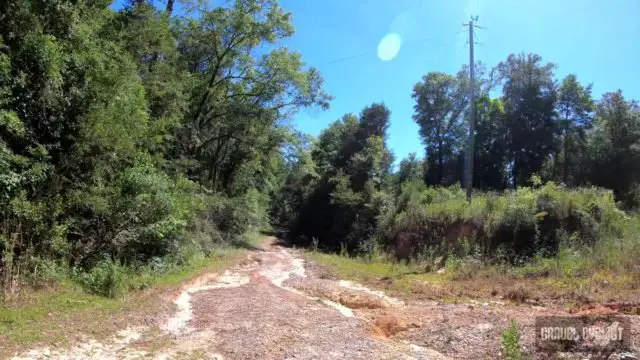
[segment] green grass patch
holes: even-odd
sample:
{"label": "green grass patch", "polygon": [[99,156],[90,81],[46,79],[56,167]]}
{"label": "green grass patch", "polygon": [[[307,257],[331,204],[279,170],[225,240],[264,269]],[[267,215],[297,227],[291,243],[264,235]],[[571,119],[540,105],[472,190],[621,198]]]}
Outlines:
{"label": "green grass patch", "polygon": [[391,277],[414,271],[407,266],[402,264],[395,264],[385,261],[378,261],[366,262],[359,258],[355,258],[331,254],[316,252],[309,252],[308,255],[310,259],[329,266],[335,273],[337,277],[351,278],[365,280],[373,278],[378,278],[387,276]]}
{"label": "green grass patch", "polygon": [[[86,287],[69,277],[61,278],[48,288],[37,290],[25,288],[11,301],[0,302],[0,359],[14,352],[40,344],[49,344],[64,345],[77,334],[85,334],[98,339],[102,337],[112,335],[118,328],[118,323],[127,323],[135,315],[142,313],[153,313],[154,309],[161,307],[162,301],[158,295],[165,291],[175,288],[182,283],[203,273],[220,271],[238,261],[244,256],[246,250],[238,247],[226,246],[214,249],[208,256],[194,256],[189,261],[160,273],[153,274],[151,267],[135,272],[127,269],[124,273],[123,286],[126,290],[114,297],[103,296],[90,293]],[[257,246],[263,236],[256,232],[244,235],[247,243]]]}
{"label": "green grass patch", "polygon": [[178,285],[197,274],[205,272],[212,271],[229,266],[244,254],[244,250],[231,247],[224,247],[216,250],[207,257],[197,258],[185,265],[174,269],[166,273],[153,278],[153,286],[171,286]]}
{"label": "green grass patch", "polygon": [[131,280],[134,289],[136,284],[143,284],[149,280],[153,286],[172,286],[180,284],[199,274],[213,271],[230,266],[244,255],[246,249],[259,248],[261,240],[265,237],[258,231],[249,231],[242,236],[242,244],[227,246],[221,246],[213,250],[206,256],[199,255],[191,257],[189,261],[164,273],[158,275],[148,268],[144,271],[133,276]]}
{"label": "green grass patch", "polygon": [[[78,327],[83,328],[91,322],[107,319],[112,316],[117,314],[130,305],[120,299],[113,299],[87,293],[79,286],[69,281],[65,281],[57,284],[55,288],[46,290],[33,292],[25,291],[17,298],[10,302],[0,304],[0,344],[2,349],[20,348],[37,343],[66,343],[70,327]],[[82,319],[77,315],[82,315],[86,322],[74,324]],[[0,355],[5,355],[0,350]]]}
{"label": "green grass patch", "polygon": [[372,260],[356,257],[350,257],[317,252],[307,252],[307,258],[317,263],[324,265],[331,274],[341,279],[348,279],[366,283],[378,282],[386,280],[391,280],[390,289],[402,292],[410,291],[415,282],[443,283],[448,277],[434,273],[425,273],[423,267],[416,264],[396,263],[383,259],[376,259]]}

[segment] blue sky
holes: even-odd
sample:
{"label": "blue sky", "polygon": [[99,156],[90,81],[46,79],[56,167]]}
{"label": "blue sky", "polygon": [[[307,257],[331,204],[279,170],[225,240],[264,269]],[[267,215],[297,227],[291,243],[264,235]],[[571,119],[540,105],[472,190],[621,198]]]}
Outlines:
{"label": "blue sky", "polygon": [[[478,24],[488,29],[477,30],[476,60],[491,68],[512,53],[533,52],[558,65],[556,76],[560,79],[569,73],[575,73],[580,81],[593,84],[594,97],[598,98],[602,93],[622,89],[628,99],[640,99],[640,60],[640,0],[281,0],[281,5],[292,13],[296,34],[285,42],[287,46],[300,52],[309,66],[317,67],[324,76],[326,91],[335,97],[328,111],[303,110],[293,119],[298,129],[316,136],[333,121],[350,112],[357,113],[366,105],[382,101],[391,109],[391,123],[388,142],[398,161],[411,152],[423,153],[416,124],[412,121],[413,107],[411,92],[414,84],[429,71],[455,72],[468,61],[467,32],[461,25],[472,15],[479,15]],[[390,33],[396,33],[401,40],[399,51],[392,60],[384,61],[377,56],[379,42]],[[165,0],[153,0],[157,5],[164,6]],[[114,7],[119,7],[123,0],[116,0]],[[181,11],[178,3],[176,12]]]}
{"label": "blue sky", "polygon": [[[417,126],[411,119],[413,112],[412,87],[428,71],[456,72],[468,60],[467,33],[461,26],[471,14],[480,16],[478,24],[488,29],[477,31],[476,59],[492,67],[511,53],[534,52],[559,66],[556,72],[558,79],[569,73],[576,73],[582,82],[592,83],[595,97],[605,92],[622,89],[627,98],[640,99],[640,0],[402,0],[281,0],[282,6],[292,13],[296,34],[286,45],[302,53],[307,64],[317,67],[324,76],[326,90],[335,97],[328,112],[302,111],[295,119],[298,129],[316,136],[331,122],[349,112],[357,113],[369,103],[383,101],[392,111],[388,143],[398,160],[412,152],[423,153]],[[398,33],[402,40],[399,52],[393,60],[383,61],[376,55],[379,41],[388,33]]]}

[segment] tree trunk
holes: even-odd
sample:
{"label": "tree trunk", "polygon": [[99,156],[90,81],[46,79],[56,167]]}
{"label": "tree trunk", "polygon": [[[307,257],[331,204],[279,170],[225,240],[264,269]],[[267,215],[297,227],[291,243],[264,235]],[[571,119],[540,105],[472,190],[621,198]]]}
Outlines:
{"label": "tree trunk", "polygon": [[568,181],[569,161],[569,137],[568,139],[569,132],[569,128],[568,130],[569,125],[568,120],[565,124],[564,135],[564,159],[563,180],[564,184],[568,186]]}
{"label": "tree trunk", "polygon": [[438,176],[437,183],[438,185],[442,185],[443,173],[443,144],[442,140],[440,140],[438,146]]}
{"label": "tree trunk", "polygon": [[165,14],[170,17],[173,10],[175,0],[168,0],[167,3]]}
{"label": "tree trunk", "polygon": [[518,155],[517,152],[514,158],[514,161],[512,169],[513,188],[516,189],[517,189],[518,173]]}

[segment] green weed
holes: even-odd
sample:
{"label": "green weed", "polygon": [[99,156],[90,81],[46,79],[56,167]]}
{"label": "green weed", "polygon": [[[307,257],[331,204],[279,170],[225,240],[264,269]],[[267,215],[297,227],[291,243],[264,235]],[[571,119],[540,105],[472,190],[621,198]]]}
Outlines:
{"label": "green weed", "polygon": [[522,352],[520,344],[520,337],[515,320],[512,320],[510,327],[503,332],[501,342],[503,348],[504,354],[504,358],[508,360],[522,360],[531,359],[527,355]]}

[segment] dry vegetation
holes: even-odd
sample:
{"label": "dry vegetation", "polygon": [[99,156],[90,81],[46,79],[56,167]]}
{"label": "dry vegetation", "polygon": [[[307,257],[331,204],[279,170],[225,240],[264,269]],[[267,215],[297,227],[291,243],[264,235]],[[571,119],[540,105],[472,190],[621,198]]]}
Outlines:
{"label": "dry vegetation", "polygon": [[636,237],[636,229],[640,222],[634,218],[629,223],[622,238],[605,240],[588,248],[578,248],[561,247],[557,257],[537,256],[518,266],[505,263],[487,264],[470,255],[462,258],[453,256],[449,258],[444,268],[437,271],[430,262],[415,260],[409,263],[395,261],[388,255],[382,253],[372,256],[345,256],[308,251],[307,256],[330,276],[355,280],[380,287],[402,296],[417,299],[433,299],[459,302],[471,299],[491,299],[520,303],[524,302],[542,305],[558,305],[569,309],[596,304],[625,304],[624,313],[640,313],[640,307],[636,300],[640,298],[640,274],[636,260],[640,254],[640,243]]}

